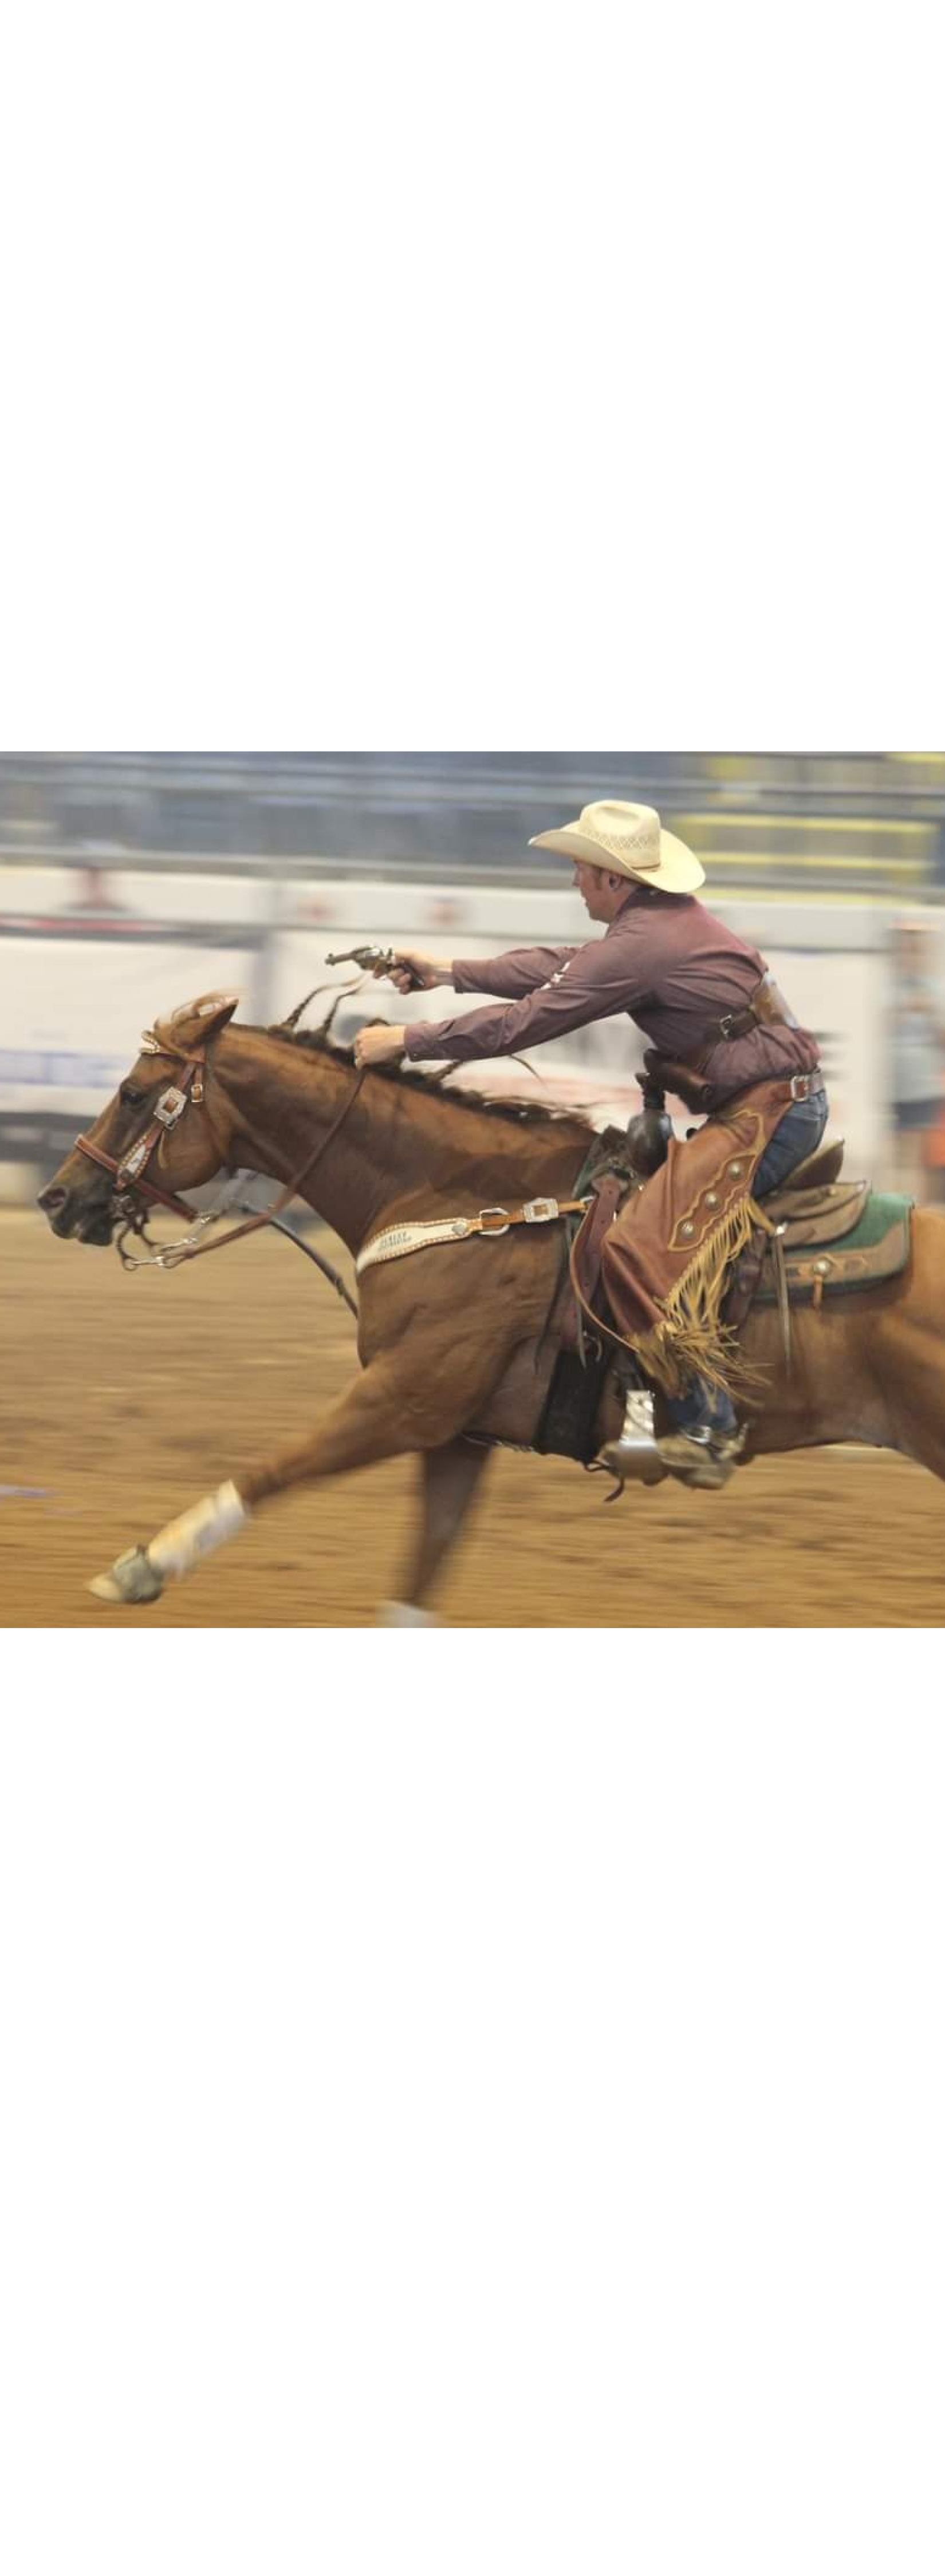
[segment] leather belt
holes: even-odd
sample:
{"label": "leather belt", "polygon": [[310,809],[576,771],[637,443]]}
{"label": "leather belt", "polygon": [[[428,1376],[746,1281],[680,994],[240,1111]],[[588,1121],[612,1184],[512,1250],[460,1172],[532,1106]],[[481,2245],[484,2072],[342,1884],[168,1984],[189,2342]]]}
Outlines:
{"label": "leather belt", "polygon": [[700,1044],[700,1053],[710,1050],[719,1042],[736,1040],[750,1034],[754,1028],[765,1023],[795,1027],[799,1025],[771,974],[766,972],[752,992],[746,1005],[725,1014],[704,1032]]}
{"label": "leather belt", "polygon": [[750,1083],[740,1085],[738,1089],[725,1095],[724,1100],[712,1103],[715,1110],[722,1115],[744,1097],[746,1093],[758,1087],[759,1079],[769,1084],[780,1083],[786,1095],[788,1105],[803,1101],[827,1100],[827,1095],[821,1067],[817,1067],[810,1072],[787,1076],[754,1077]]}

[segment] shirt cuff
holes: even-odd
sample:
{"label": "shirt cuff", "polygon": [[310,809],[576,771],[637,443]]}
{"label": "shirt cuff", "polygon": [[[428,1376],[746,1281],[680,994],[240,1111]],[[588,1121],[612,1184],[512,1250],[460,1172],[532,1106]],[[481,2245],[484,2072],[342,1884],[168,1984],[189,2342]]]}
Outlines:
{"label": "shirt cuff", "polygon": [[429,1059],[436,1055],[437,1049],[436,1044],[437,1034],[436,1023],[415,1022],[408,1025],[405,1033],[403,1051],[406,1058],[411,1061]]}

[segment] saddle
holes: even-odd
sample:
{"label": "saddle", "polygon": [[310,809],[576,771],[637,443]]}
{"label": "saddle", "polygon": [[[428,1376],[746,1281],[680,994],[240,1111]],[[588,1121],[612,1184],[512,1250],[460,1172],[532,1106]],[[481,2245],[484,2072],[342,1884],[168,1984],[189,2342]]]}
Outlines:
{"label": "saddle", "polygon": [[876,1192],[868,1181],[841,1181],[844,1142],[838,1141],[822,1149],[795,1169],[784,1186],[761,1201],[767,1219],[779,1229],[775,1241],[760,1229],[735,1265],[724,1316],[727,1324],[737,1330],[755,1301],[761,1304],[797,1299],[819,1306],[824,1295],[875,1285],[901,1274],[908,1262],[911,1234],[911,1203],[900,1197]]}
{"label": "saddle", "polygon": [[[788,1291],[820,1301],[825,1291],[874,1284],[904,1269],[909,1251],[909,1202],[874,1192],[869,1181],[841,1179],[846,1144],[840,1138],[824,1145],[794,1169],[782,1187],[759,1202],[769,1223],[777,1229],[776,1244],[767,1230],[759,1228],[734,1266],[725,1309],[725,1323],[736,1330],[743,1322],[756,1295],[761,1303],[778,1298],[778,1273],[783,1256]],[[646,1186],[627,1156],[626,1139],[614,1130],[601,1136],[592,1170],[581,1175],[581,1187],[595,1191],[595,1206],[583,1237],[587,1279],[598,1289],[601,1242],[610,1224],[631,1193]],[[564,1347],[580,1351],[582,1337],[575,1303],[571,1298],[558,1323]]]}
{"label": "saddle", "polygon": [[[722,1314],[729,1331],[740,1332],[754,1304],[781,1306],[786,1352],[789,1348],[789,1304],[799,1301],[819,1308],[824,1295],[874,1286],[900,1275],[908,1263],[911,1239],[911,1201],[873,1191],[869,1181],[841,1179],[845,1147],[841,1139],[821,1147],[795,1170],[782,1187],[759,1202],[776,1236],[759,1226],[734,1264]],[[595,1451],[595,1421],[605,1382],[616,1354],[584,1331],[565,1270],[550,1320],[561,1350],[535,1446],[589,1462]],[[584,1235],[588,1273],[597,1288],[601,1247],[605,1232],[631,1191],[645,1185],[628,1161],[626,1138],[614,1130],[600,1137],[592,1168],[581,1175],[581,1187],[595,1190],[595,1209]]]}

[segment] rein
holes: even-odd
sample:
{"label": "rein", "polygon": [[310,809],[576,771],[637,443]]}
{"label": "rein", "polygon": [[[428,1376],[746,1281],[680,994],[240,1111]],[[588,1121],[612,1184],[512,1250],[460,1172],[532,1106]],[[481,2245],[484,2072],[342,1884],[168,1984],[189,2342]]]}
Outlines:
{"label": "rein", "polygon": [[[327,1133],[299,1171],[284,1188],[280,1196],[270,1209],[259,1212],[212,1242],[179,1251],[179,1259],[195,1258],[222,1248],[275,1221],[314,1169],[338,1133],[354,1103],[365,1077],[366,1068],[362,1068],[357,1075],[353,1089]],[[244,1118],[243,1123],[251,1143],[256,1145],[258,1141]]]}
{"label": "rein", "polygon": [[[145,1177],[147,1164],[163,1136],[174,1129],[190,1102],[202,1108],[223,1169],[231,1169],[205,1100],[205,1073],[210,1069],[205,1052],[190,1054],[149,1030],[143,1033],[142,1052],[174,1057],[184,1066],[179,1085],[171,1085],[160,1097],[144,1133],[119,1161],[82,1134],[76,1140],[76,1148],[109,1173],[116,1185],[119,1210],[126,1218],[116,1243],[124,1267],[143,1266],[123,1250],[126,1234],[133,1231],[147,1243],[146,1219],[155,1203],[190,1221],[195,1232],[215,1221],[219,1211],[198,1211],[185,1200]],[[260,1211],[212,1242],[200,1244],[190,1238],[155,1256],[157,1266],[168,1268],[226,1246],[276,1221],[334,1140],[354,1104],[366,1075],[363,1068],[330,1128],[270,1208]],[[310,1255],[353,1310],[357,1311],[337,1275],[314,1254]],[[259,1147],[259,1139],[243,1120],[250,1142]],[[134,1205],[136,1197],[146,1200],[144,1211]]]}

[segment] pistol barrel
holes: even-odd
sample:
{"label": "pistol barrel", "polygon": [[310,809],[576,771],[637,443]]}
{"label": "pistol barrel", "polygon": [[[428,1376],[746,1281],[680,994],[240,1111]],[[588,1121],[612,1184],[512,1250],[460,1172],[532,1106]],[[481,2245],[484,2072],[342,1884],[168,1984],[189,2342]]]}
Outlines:
{"label": "pistol barrel", "polygon": [[[331,965],[352,962],[367,971],[382,969],[389,974],[396,963],[395,953],[391,948],[383,949],[377,945],[364,945],[347,952],[327,953],[325,962]],[[419,980],[411,971],[409,989],[415,991],[423,988]]]}

